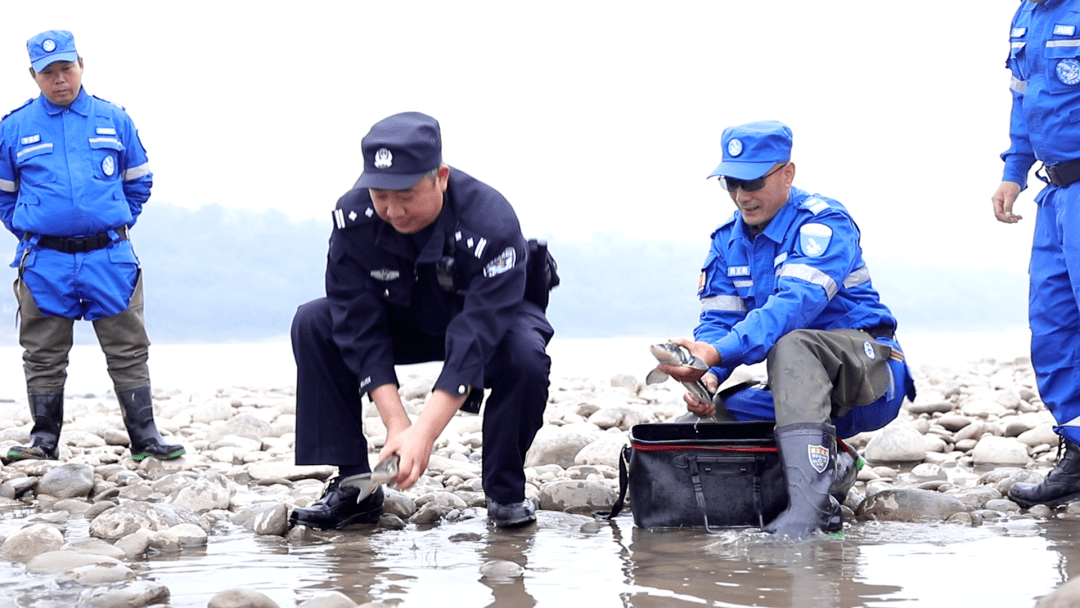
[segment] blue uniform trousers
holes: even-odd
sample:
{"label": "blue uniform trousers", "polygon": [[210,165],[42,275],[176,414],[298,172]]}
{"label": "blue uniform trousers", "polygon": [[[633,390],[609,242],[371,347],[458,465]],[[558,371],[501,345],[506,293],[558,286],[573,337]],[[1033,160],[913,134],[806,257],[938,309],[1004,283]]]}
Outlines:
{"label": "blue uniform trousers", "polygon": [[[524,501],[524,462],[526,453],[542,423],[548,395],[550,360],[545,348],[553,332],[539,306],[524,301],[516,319],[483,369],[485,388],[491,388],[483,415],[483,444],[482,477],[484,491],[490,499],[503,503]],[[291,335],[297,370],[296,464],[300,465],[323,464],[368,466],[368,445],[362,431],[362,410],[358,376],[348,369],[333,338],[329,300],[321,298],[300,306],[294,318]],[[389,327],[393,342],[395,365],[444,360],[445,338],[417,333],[391,316]]]}
{"label": "blue uniform trousers", "polygon": [[1029,321],[1032,334],[1031,356],[1041,398],[1058,423],[1054,430],[1074,443],[1080,443],[1080,379],[1080,232],[1080,181],[1064,188],[1049,186],[1036,195],[1038,207],[1029,272]]}

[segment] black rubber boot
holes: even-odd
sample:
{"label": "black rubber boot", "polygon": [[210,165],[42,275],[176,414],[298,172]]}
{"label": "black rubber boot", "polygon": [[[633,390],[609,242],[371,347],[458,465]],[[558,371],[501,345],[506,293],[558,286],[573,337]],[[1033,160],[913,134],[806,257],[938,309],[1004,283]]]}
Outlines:
{"label": "black rubber boot", "polygon": [[780,458],[784,465],[784,472],[789,498],[788,507],[763,529],[767,532],[799,538],[808,536],[818,530],[836,532],[842,530],[842,518],[838,501],[831,494],[836,476],[836,447],[834,427],[828,424],[800,423],[777,428],[775,432]]}
{"label": "black rubber boot", "polygon": [[381,485],[375,491],[362,501],[356,502],[361,489],[355,487],[341,488],[339,485],[341,478],[336,476],[326,488],[322,497],[308,508],[295,508],[289,516],[289,520],[292,525],[303,525],[318,529],[341,529],[351,524],[368,523],[377,523],[383,511],[384,494]]}
{"label": "black rubber boot", "polygon": [[45,459],[56,460],[58,456],[58,442],[63,420],[63,391],[53,393],[28,393],[28,400],[34,423],[31,432],[31,446],[12,446],[7,453],[7,462],[31,459]]}
{"label": "black rubber boot", "polygon": [[1035,484],[1019,482],[1013,485],[1008,494],[1008,498],[1022,507],[1029,508],[1037,504],[1042,504],[1052,507],[1060,506],[1080,499],[1080,446],[1062,437],[1064,455],[1060,457],[1055,467],[1040,484]]}
{"label": "black rubber boot", "polygon": [[123,419],[131,442],[131,454],[134,461],[141,461],[151,455],[160,460],[169,460],[177,458],[186,453],[182,445],[166,444],[159,432],[154,421],[151,391],[149,386],[118,392],[117,395]]}

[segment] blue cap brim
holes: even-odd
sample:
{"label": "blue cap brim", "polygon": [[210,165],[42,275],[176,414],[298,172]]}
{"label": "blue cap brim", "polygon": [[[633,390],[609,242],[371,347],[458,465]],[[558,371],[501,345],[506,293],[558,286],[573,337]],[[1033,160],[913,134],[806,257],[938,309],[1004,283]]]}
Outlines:
{"label": "blue cap brim", "polygon": [[776,165],[777,161],[757,162],[746,162],[724,161],[714,169],[708,178],[723,176],[741,180],[751,180],[759,178],[765,175],[772,167]]}
{"label": "blue cap brim", "polygon": [[32,67],[35,73],[39,73],[53,63],[60,62],[76,62],[79,57],[77,52],[67,52],[50,55],[35,62],[32,62]]}
{"label": "blue cap brim", "polygon": [[377,173],[369,171],[365,171],[358,179],[354,185],[354,188],[370,188],[382,190],[404,191],[410,189],[420,181],[428,172],[416,174],[403,174]]}

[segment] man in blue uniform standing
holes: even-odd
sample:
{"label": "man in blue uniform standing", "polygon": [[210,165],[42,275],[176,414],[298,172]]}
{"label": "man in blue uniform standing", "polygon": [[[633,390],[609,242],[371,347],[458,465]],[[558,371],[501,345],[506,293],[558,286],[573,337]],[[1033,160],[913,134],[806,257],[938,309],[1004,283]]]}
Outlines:
{"label": "man in blue uniform standing", "polygon": [[56,459],[63,417],[63,390],[75,319],[91,320],[106,360],[131,443],[131,456],[138,461],[150,456],[171,460],[185,453],[181,445],[165,444],[154,423],[147,358],[149,342],[144,328],[141,271],[127,234],[149,196],[153,178],[134,124],[121,107],[87,94],[81,84],[83,65],[70,31],[54,30],[38,34],[26,42],[31,62],[30,73],[42,93],[0,120],[0,220],[19,240],[13,265],[19,269],[15,287],[21,321],[19,334],[33,422],[30,445],[10,448],[7,460]]}
{"label": "man in blue uniform standing", "polygon": [[[722,403],[735,420],[773,420],[789,496],[789,506],[764,528],[769,532],[802,538],[818,530],[837,532],[842,524],[837,494],[843,499],[845,474],[837,472],[837,439],[882,427],[896,417],[905,396],[914,398],[914,386],[894,335],[897,323],[872,286],[869,271],[862,257],[859,229],[840,202],[792,187],[796,167],[791,161],[792,131],[779,121],[763,121],[726,128],[722,136],[723,161],[713,172],[734,202],[738,210],[714,232],[699,286],[701,313],[694,340],[675,340],[710,368],[708,372],[685,366],[660,366],[679,381],[703,380],[712,391],[739,365],[767,361],[768,389],[748,388],[724,395]],[[688,410],[704,418],[716,415],[717,405],[687,396]]]}
{"label": "man in blue uniform standing", "polygon": [[1032,335],[1031,356],[1041,398],[1055,418],[1064,450],[1055,467],[1041,484],[1017,483],[1009,491],[1009,498],[1024,507],[1042,504],[1057,506],[1080,499],[1080,297],[1080,246],[1075,239],[1080,232],[1080,128],[1075,116],[1080,109],[1080,2],[1069,0],[1024,0],[1014,16],[1010,35],[1011,49],[1007,64],[1012,73],[1010,131],[1011,146],[1001,156],[1005,164],[1002,182],[992,198],[996,219],[1009,225],[1022,219],[1012,211],[1019,193],[1027,187],[1028,172],[1038,159],[1044,171],[1036,175],[1047,184],[1036,196],[1037,211],[1029,273],[1029,323]]}
{"label": "man in blue uniform standing", "polygon": [[[535,505],[525,497],[524,457],[541,423],[547,399],[550,361],[545,348],[553,332],[544,315],[547,287],[528,291],[541,297],[526,297],[528,282],[537,279],[537,261],[546,265],[547,255],[531,257],[514,211],[504,197],[489,186],[442,162],[440,125],[434,118],[410,111],[377,122],[361,142],[365,169],[354,187],[338,201],[327,261],[326,296],[298,307],[291,334],[298,368],[296,464],[334,464],[339,471],[317,503],[291,512],[291,522],[318,528],[341,528],[349,524],[377,522],[383,508],[381,489],[357,503],[359,489],[339,485],[342,478],[369,471],[368,446],[362,430],[361,395],[366,393],[377,408],[388,432],[380,457],[400,457],[396,485],[403,489],[412,486],[426,469],[434,442],[458,409],[477,411],[485,388],[491,389],[484,413],[482,479],[490,518],[501,527],[535,522]],[[433,391],[418,419],[410,422],[399,396],[395,364],[444,361]]]}

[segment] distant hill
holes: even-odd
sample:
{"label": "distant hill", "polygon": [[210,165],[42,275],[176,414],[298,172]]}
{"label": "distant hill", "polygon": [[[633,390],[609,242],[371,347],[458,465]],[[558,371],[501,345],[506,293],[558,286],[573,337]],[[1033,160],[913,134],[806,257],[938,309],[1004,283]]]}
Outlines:
{"label": "distant hill", "polygon": [[[156,202],[149,206],[132,232],[135,247],[143,265],[148,329],[155,343],[208,343],[261,341],[286,337],[296,306],[323,294],[323,276],[331,219],[294,221],[278,211],[261,212],[210,205],[194,210]],[[708,242],[632,240],[619,233],[598,233],[589,241],[560,241],[549,238],[549,247],[558,262],[562,284],[552,294],[549,316],[559,336],[566,338],[690,335],[700,308],[696,296],[697,280]],[[904,332],[963,331],[992,331],[1026,326],[1026,276],[991,271],[905,266],[901,260],[868,260],[875,285],[899,319]],[[0,289],[0,345],[16,345],[15,308],[10,288]],[[77,323],[79,341],[94,341],[90,323]],[[0,252],[14,251],[14,236],[0,237]],[[2,282],[8,286],[16,274],[12,268]]]}

